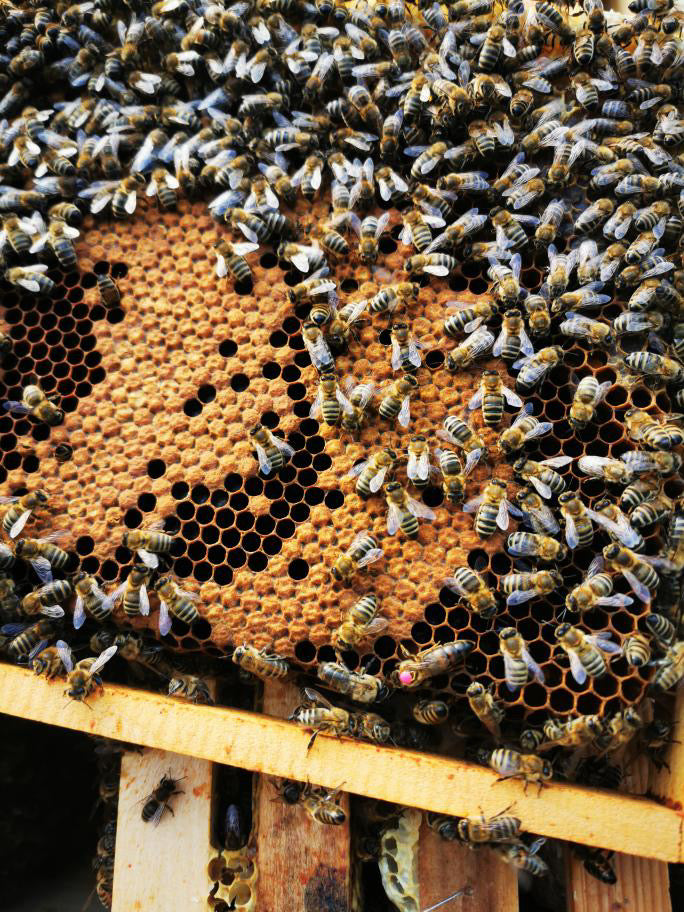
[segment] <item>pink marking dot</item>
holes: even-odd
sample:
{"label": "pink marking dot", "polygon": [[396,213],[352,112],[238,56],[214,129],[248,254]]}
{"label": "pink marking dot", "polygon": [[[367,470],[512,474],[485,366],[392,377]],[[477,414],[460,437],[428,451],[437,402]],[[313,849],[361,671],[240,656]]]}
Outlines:
{"label": "pink marking dot", "polygon": [[399,674],[399,680],[402,684],[409,685],[412,681],[412,674],[406,671]]}

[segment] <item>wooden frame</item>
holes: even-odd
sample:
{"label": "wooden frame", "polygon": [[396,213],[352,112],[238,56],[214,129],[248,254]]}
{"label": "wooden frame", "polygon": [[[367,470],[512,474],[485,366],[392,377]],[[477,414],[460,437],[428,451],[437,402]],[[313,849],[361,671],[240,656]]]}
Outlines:
{"label": "wooden frame", "polygon": [[[0,666],[0,712],[32,720],[282,777],[314,782],[332,789],[344,782],[346,791],[423,809],[460,816],[481,812],[492,816],[511,803],[528,832],[666,861],[684,862],[684,816],[681,811],[682,793],[669,791],[668,781],[680,789],[684,772],[684,751],[671,751],[671,776],[663,783],[663,803],[623,794],[552,782],[537,798],[535,786],[525,796],[522,784],[516,781],[496,782],[496,774],[488,769],[445,757],[321,736],[312,750],[307,753],[308,734],[294,724],[262,714],[217,707],[197,706],[145,691],[107,684],[103,695],[92,699],[90,707],[65,699],[61,682],[50,683],[17,666]],[[680,730],[684,699],[678,702]]]}

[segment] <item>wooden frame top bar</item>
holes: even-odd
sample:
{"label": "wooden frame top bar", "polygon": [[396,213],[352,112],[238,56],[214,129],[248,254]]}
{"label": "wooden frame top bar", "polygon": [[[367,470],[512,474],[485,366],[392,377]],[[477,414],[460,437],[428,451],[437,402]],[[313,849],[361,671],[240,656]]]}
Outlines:
{"label": "wooden frame top bar", "polygon": [[523,831],[673,862],[684,862],[683,813],[650,800],[617,793],[552,782],[538,798],[533,784],[525,797],[521,781],[496,782],[497,775],[488,769],[446,757],[321,736],[307,753],[309,734],[292,723],[261,714],[219,707],[196,706],[149,692],[107,684],[103,696],[93,698],[89,707],[66,699],[61,681],[50,683],[21,668],[0,665],[0,712],[31,720],[252,770],[261,773],[311,782],[334,789],[343,783],[345,791],[417,808],[459,816],[482,813],[490,816],[513,804],[512,812],[521,818]]}

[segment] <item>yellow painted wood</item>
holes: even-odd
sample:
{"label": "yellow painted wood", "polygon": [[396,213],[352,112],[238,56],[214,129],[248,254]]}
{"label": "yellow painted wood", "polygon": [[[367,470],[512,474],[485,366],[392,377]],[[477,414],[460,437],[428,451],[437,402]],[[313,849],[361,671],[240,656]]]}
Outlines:
{"label": "yellow painted wood", "polygon": [[[205,912],[210,886],[207,871],[211,818],[212,782],[212,762],[161,750],[146,750],[141,753],[127,752],[122,756],[119,794],[112,912],[151,912],[157,910],[168,912]],[[185,792],[170,799],[173,813],[165,812],[158,826],[142,820],[141,813],[145,799],[155,788],[165,774],[182,780],[177,787]]]}
{"label": "yellow painted wood", "polygon": [[525,798],[520,781],[496,783],[497,776],[490,770],[450,758],[322,736],[308,753],[309,734],[293,724],[255,713],[216,707],[196,706],[156,694],[108,684],[103,695],[92,700],[91,708],[64,699],[62,682],[50,683],[17,666],[0,667],[0,711],[21,717],[279,776],[313,782],[333,789],[343,782],[347,791],[400,804],[463,817],[476,808],[489,817],[513,802],[524,831],[669,861],[684,861],[682,842],[682,816],[674,810],[646,799],[557,783],[550,784],[539,797],[532,786]]}

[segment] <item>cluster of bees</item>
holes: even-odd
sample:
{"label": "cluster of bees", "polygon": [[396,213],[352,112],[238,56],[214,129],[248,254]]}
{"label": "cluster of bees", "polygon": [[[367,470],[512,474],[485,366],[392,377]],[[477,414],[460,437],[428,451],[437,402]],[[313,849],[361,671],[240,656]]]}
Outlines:
{"label": "cluster of bees", "polygon": [[[498,370],[486,370],[465,415],[445,415],[438,448],[425,434],[371,453],[349,472],[361,497],[386,496],[388,534],[415,538],[436,513],[411,494],[439,476],[447,503],[474,515],[474,529],[483,540],[521,520],[506,542],[516,570],[502,578],[498,593],[470,566],[457,567],[445,583],[472,612],[495,624],[502,607],[545,597],[564,583],[557,564],[604,533],[609,541],[568,596],[554,635],[578,684],[608,673],[610,659],[620,653],[634,669],[652,669],[650,696],[657,699],[684,679],[680,613],[684,526],[682,502],[667,493],[681,469],[681,418],[631,408],[623,419],[635,448],[618,458],[586,455],[577,460],[578,471],[603,481],[609,494],[588,507],[566,484],[567,456],[537,461],[525,455],[527,445],[554,429],[525,402],[564,361],[564,339],[604,353],[622,386],[665,387],[676,408],[684,408],[684,265],[680,245],[684,215],[684,119],[681,115],[682,17],[671,0],[633,0],[625,20],[605,12],[600,0],[585,0],[581,10],[543,0],[404,1],[240,0],[234,4],[165,0],[128,7],[113,0],[93,0],[82,4],[2,5],[0,256],[4,279],[24,294],[51,295],[50,267],[78,268],[74,242],[85,211],[130,219],[142,192],[168,210],[182,197],[209,197],[209,211],[231,234],[216,243],[216,274],[246,285],[252,276],[247,257],[269,244],[295,279],[288,294],[293,307],[309,309],[301,333],[319,380],[311,415],[356,437],[371,418],[403,431],[411,426],[411,399],[420,389],[421,345],[410,328],[424,285],[451,276],[464,261],[481,262],[491,284],[486,300],[455,301],[445,316],[446,367],[455,374],[493,356],[517,376],[510,390]],[[150,613],[150,592],[159,600],[159,631],[168,633],[172,616],[191,624],[199,615],[194,597],[158,568],[173,539],[158,529],[128,531],[123,541],[140,559],[112,594],[82,570],[74,572],[56,534],[18,539],[30,515],[47,502],[39,489],[8,504],[2,526],[11,543],[0,548],[0,608],[7,654],[50,678],[66,677],[68,696],[83,702],[101,685],[101,669],[117,653],[162,678],[172,694],[211,703],[207,682],[178,669],[162,651],[135,634],[102,629],[90,639],[95,656],[77,659],[59,633],[67,604],[77,631],[87,617],[108,622],[120,600],[127,619]],[[670,728],[648,705],[626,708],[606,719],[587,715],[524,732],[514,749],[495,693],[472,680],[466,698],[492,743],[474,753],[502,776],[542,785],[563,766],[562,748],[581,756],[585,781],[606,780],[630,744],[661,763]],[[367,709],[369,705],[466,665],[472,641],[441,643],[402,658],[389,680],[347,669],[340,655],[387,628],[376,596],[369,592],[354,604],[332,638],[339,660],[318,666],[321,685],[346,696],[355,707],[344,710],[309,686],[291,717],[314,733],[355,736],[383,743],[417,738]],[[390,321],[392,381],[386,388],[337,377],[336,358],[359,350],[358,326],[371,319]],[[634,597],[613,590],[619,575],[649,611],[642,630],[617,642],[581,627],[589,610],[630,605]],[[502,426],[508,405],[520,411],[496,442],[497,458],[511,461],[518,490],[495,476],[468,500],[469,475],[489,454],[473,413],[490,429]],[[497,630],[509,692],[545,676],[517,629]],[[596,410],[612,384],[589,375],[579,378],[566,418],[578,436],[594,426]],[[345,585],[384,554],[374,535],[363,531],[334,563],[333,578]],[[369,267],[380,289],[368,300],[343,300],[332,274],[342,256]],[[54,426],[65,418],[60,406],[31,381],[6,408]],[[277,473],[292,456],[291,446],[260,424],[249,432],[263,474]],[[232,657],[243,670],[266,679],[293,673],[285,659],[243,644]],[[331,211],[303,240],[294,207],[330,191]],[[393,277],[377,265],[384,234],[399,225],[405,275]],[[427,728],[445,722],[451,709],[444,700],[423,699],[411,708],[414,721]],[[41,586],[19,597],[10,574],[18,559],[29,563]],[[522,279],[533,257],[545,267],[541,288],[526,288]],[[103,302],[114,307],[120,296],[110,277],[97,276]],[[336,805],[336,795],[308,787],[301,800]],[[649,556],[643,533],[660,528],[662,553]],[[509,833],[509,817],[479,822],[491,834]],[[530,871],[541,861],[529,845],[524,851]],[[516,837],[504,851],[514,857],[521,851]],[[603,308],[618,303],[621,313],[608,319]],[[405,464],[406,486],[395,477]]]}

